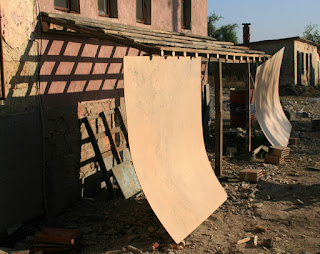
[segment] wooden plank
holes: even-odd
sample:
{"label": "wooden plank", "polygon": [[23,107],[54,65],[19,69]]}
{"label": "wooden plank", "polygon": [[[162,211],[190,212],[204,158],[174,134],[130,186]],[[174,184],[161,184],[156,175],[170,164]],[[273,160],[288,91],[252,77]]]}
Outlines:
{"label": "wooden plank", "polygon": [[[176,32],[171,31],[169,32],[165,31],[155,30],[144,28],[133,26],[126,25],[118,23],[112,23],[99,20],[96,20],[77,16],[70,13],[66,14],[62,14],[52,13],[41,12],[41,16],[44,17],[58,18],[59,19],[72,20],[78,22],[85,22],[86,24],[99,25],[104,27],[107,26],[112,26],[114,29],[119,28],[123,28],[127,29],[129,28],[133,30],[144,32],[151,32],[165,34],[170,35],[183,36],[187,36],[191,38],[200,39],[205,39],[214,41],[218,41],[214,38],[206,36]],[[233,43],[229,42],[222,42],[229,45],[234,45]]]}
{"label": "wooden plank", "polygon": [[110,125],[107,120],[103,111],[102,113],[101,111],[100,116],[103,122],[105,129],[106,135],[108,136],[111,147],[111,149],[116,160],[117,164],[121,164],[122,162],[122,160],[118,150],[117,149],[116,142],[112,134],[111,133],[111,129]]}
{"label": "wooden plank", "polygon": [[[83,121],[81,120],[85,118],[89,121],[95,120],[101,117],[100,116],[99,114],[95,114],[97,115],[88,116],[81,119],[79,120],[81,121]],[[107,115],[111,115],[115,113],[116,112],[112,109],[113,110],[106,111],[105,113],[106,117]]]}
{"label": "wooden plank", "polygon": [[249,62],[248,65],[247,69],[247,73],[246,98],[246,148],[247,152],[251,152],[251,142],[252,144],[251,137],[251,131],[252,133],[251,124],[251,68],[250,70],[251,66]]}
{"label": "wooden plank", "polygon": [[[123,151],[128,148],[127,143],[126,143],[122,145],[118,147],[117,146],[117,151],[119,152]],[[106,158],[112,155],[112,153],[113,155],[112,150],[108,150],[110,151],[103,152],[102,155],[103,158]]]}
{"label": "wooden plank", "polygon": [[222,62],[220,61],[213,64],[214,68],[214,75],[215,97],[215,173],[217,177],[219,177],[223,175],[222,161],[223,143],[223,95],[222,72]]}
{"label": "wooden plank", "polygon": [[129,147],[129,143],[128,134],[125,123],[124,123],[122,115],[119,107],[116,107],[115,110],[115,115],[118,119],[120,123],[120,127],[123,134],[127,143],[128,149]]}
{"label": "wooden plank", "polygon": [[[97,161],[95,157],[91,157],[93,158],[90,158],[84,161],[80,162],[80,168],[85,166],[91,163],[93,163]],[[103,159],[109,157],[113,155],[112,149],[101,153]],[[127,145],[127,143],[126,143],[122,145],[117,148],[119,153],[120,152],[123,151],[128,148]]]}
{"label": "wooden plank", "polygon": [[116,198],[116,194],[115,193],[111,182],[109,173],[108,173],[101,154],[100,149],[95,139],[94,134],[92,130],[91,126],[87,118],[84,118],[82,121],[85,125],[94,150],[96,159],[99,164],[102,175],[105,182],[107,186],[108,190],[114,200]]}
{"label": "wooden plank", "polygon": [[152,47],[134,42],[131,39],[109,34],[106,34],[104,31],[91,28],[87,26],[83,26],[77,25],[71,22],[59,19],[52,18],[48,17],[42,17],[43,20],[50,23],[58,25],[80,32],[88,33],[92,35],[97,38],[105,39],[113,41],[117,43],[136,48],[151,54],[159,54],[158,50]]}
{"label": "wooden plank", "polygon": [[[242,50],[246,52],[258,53],[258,51],[252,50],[246,47],[236,46],[232,43],[225,42],[221,42],[214,40],[210,37],[202,36],[197,36],[190,34],[179,33],[160,31],[139,28],[131,26],[112,23],[103,22],[85,18],[81,17],[77,17],[72,15],[56,14],[51,14],[43,13],[43,20],[50,18],[55,19],[61,22],[63,18],[64,19],[69,20],[64,23],[64,27],[68,22],[70,26],[71,25],[79,26],[81,29],[85,27],[87,28],[94,27],[102,29],[111,36],[116,36],[112,39],[119,39],[119,38],[128,40],[132,42],[133,39],[140,40],[143,38],[150,38],[155,37],[154,40],[159,42],[168,40],[179,41],[186,44],[194,43],[198,45],[208,45],[208,47],[219,47],[227,51],[229,49],[233,49],[241,53]],[[91,31],[99,31],[99,30],[91,28]],[[74,22],[72,24],[70,20]]]}

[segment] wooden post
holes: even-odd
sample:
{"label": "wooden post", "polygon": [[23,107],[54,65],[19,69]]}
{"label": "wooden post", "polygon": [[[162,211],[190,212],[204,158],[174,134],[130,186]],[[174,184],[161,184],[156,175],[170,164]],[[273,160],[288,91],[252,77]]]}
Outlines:
{"label": "wooden post", "polygon": [[223,141],[223,94],[222,87],[223,89],[222,78],[222,63],[219,59],[219,61],[214,63],[214,72],[215,94],[215,173],[217,177],[218,177],[222,176],[223,172],[222,163]]}
{"label": "wooden post", "polygon": [[246,148],[247,152],[251,152],[251,131],[252,133],[251,126],[251,86],[251,76],[250,63],[248,63],[248,68],[247,73],[248,78],[247,82],[246,103]]}

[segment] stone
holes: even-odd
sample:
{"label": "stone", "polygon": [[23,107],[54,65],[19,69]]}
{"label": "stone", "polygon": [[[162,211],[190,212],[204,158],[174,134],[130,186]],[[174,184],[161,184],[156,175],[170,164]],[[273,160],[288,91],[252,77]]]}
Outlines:
{"label": "stone", "polygon": [[147,231],[151,233],[155,231],[154,227],[151,226],[147,228]]}
{"label": "stone", "polygon": [[262,246],[268,248],[269,249],[273,247],[274,243],[274,242],[273,238],[268,238],[270,239],[267,239],[262,242]]}
{"label": "stone", "polygon": [[0,254],[10,254],[12,251],[12,249],[1,247],[0,248]]}
{"label": "stone", "polygon": [[255,203],[251,205],[253,206],[251,207],[256,208],[261,208],[263,205],[263,203]]}
{"label": "stone", "polygon": [[257,225],[254,230],[254,231],[260,233],[268,231],[267,230],[267,229],[259,225]]}

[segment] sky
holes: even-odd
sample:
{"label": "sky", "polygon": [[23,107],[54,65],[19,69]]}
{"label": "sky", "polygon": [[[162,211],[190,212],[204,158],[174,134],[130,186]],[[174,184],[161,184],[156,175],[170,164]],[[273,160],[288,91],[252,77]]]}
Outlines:
{"label": "sky", "polygon": [[302,36],[306,26],[310,24],[317,24],[320,32],[320,0],[247,0],[207,0],[208,6],[208,15],[214,11],[219,16],[225,17],[216,23],[217,27],[227,24],[237,23],[239,25],[237,32],[239,43],[242,43],[242,23],[251,23],[251,42],[255,41],[275,39],[291,37]]}

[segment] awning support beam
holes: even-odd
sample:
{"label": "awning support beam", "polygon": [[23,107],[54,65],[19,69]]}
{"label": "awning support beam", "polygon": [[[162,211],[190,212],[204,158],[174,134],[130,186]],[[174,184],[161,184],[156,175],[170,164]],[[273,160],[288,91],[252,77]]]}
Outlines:
{"label": "awning support beam", "polygon": [[222,165],[223,151],[223,94],[222,71],[222,61],[217,61],[219,62],[214,62],[214,73],[215,95],[215,173],[217,177],[219,177],[223,175],[223,169]]}

